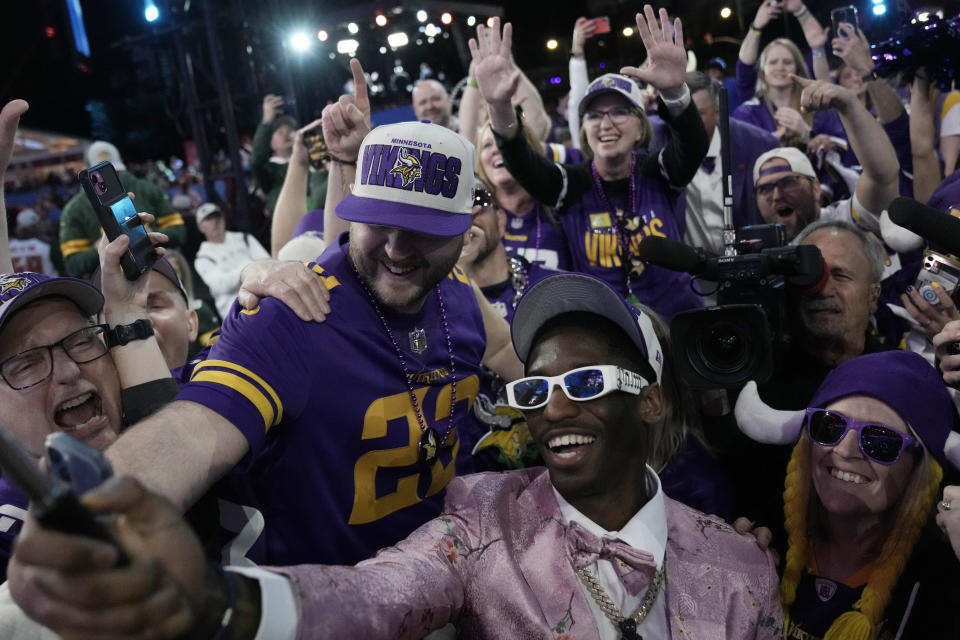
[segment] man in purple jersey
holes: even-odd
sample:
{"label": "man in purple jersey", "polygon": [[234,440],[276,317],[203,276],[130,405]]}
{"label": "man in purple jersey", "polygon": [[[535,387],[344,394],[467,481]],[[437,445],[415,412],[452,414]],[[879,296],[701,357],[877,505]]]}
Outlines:
{"label": "man in purple jersey", "polygon": [[411,123],[375,129],[349,157],[344,145],[331,144],[331,150],[343,162],[361,161],[355,190],[335,207],[338,215],[352,222],[351,229],[309,267],[329,290],[332,313],[324,323],[304,322],[282,304],[267,299],[250,311],[234,305],[207,360],[196,366],[191,379],[173,404],[129,431],[107,453],[118,473],[131,473],[184,509],[221,476],[237,466],[233,477],[243,474],[244,502],[260,512],[229,553],[265,563],[354,562],[399,539],[439,512],[442,490],[452,477],[459,443],[456,426],[468,414],[477,393],[481,359],[511,378],[519,369],[504,322],[498,335],[488,334],[472,285],[455,265],[470,218],[473,195],[473,148],[457,135],[437,125]]}

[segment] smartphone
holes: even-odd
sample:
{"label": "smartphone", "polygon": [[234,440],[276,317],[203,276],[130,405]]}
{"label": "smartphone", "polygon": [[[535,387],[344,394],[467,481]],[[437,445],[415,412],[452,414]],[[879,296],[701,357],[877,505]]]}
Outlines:
{"label": "smartphone", "polygon": [[69,485],[74,494],[78,496],[98,486],[113,475],[112,466],[104,455],[99,451],[62,432],[55,432],[46,437],[44,447],[48,474],[54,478]]}
{"label": "smartphone", "polygon": [[782,4],[782,0],[768,0],[768,5],[774,7],[778,7]]}
{"label": "smartphone", "polygon": [[[42,472],[36,462],[9,433],[5,427],[0,424],[0,467],[16,488],[29,498],[31,514],[45,527],[66,533],[78,535],[117,544],[101,522],[79,502],[76,495],[66,483],[54,479]],[[118,546],[118,567],[127,564],[130,560]]]}
{"label": "smartphone", "polygon": [[322,125],[318,124],[317,126],[303,132],[303,139],[308,153],[311,166],[317,170],[323,170],[325,162],[329,160],[330,156],[323,136]]}
{"label": "smartphone", "polygon": [[594,33],[596,35],[600,34],[609,33],[611,30],[610,20],[608,16],[604,16],[593,19],[596,26]]}
{"label": "smartphone", "polygon": [[[836,8],[831,11],[831,19],[832,33],[837,37],[851,38],[859,32],[859,24],[857,7],[849,5]],[[848,34],[844,29],[842,33],[840,27],[841,23],[848,23],[854,26],[855,34]]]}
{"label": "smartphone", "polygon": [[138,215],[133,202],[124,188],[114,167],[110,162],[103,162],[78,172],[78,177],[88,199],[96,212],[101,225],[108,239],[112,241],[122,234],[126,234],[130,240],[129,248],[121,258],[121,265],[127,280],[135,280],[148,270],[157,258],[157,254]]}

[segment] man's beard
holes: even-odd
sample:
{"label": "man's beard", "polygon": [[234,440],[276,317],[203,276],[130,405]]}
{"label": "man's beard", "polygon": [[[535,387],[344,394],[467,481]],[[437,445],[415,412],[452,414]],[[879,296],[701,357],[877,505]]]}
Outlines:
{"label": "man's beard", "polygon": [[459,257],[463,245],[459,242],[449,256],[442,257],[440,262],[432,264],[420,256],[404,261],[403,265],[416,267],[421,269],[418,280],[400,290],[386,286],[378,287],[376,275],[381,266],[382,254],[375,258],[361,253],[354,245],[350,245],[349,256],[362,281],[378,305],[402,312],[411,312],[414,307],[419,308],[430,292],[434,288],[451,272]]}

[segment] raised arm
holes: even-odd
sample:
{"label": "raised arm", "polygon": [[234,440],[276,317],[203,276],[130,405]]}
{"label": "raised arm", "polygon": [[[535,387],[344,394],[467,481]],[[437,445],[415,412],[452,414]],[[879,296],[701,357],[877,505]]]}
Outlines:
{"label": "raised arm", "polygon": [[928,202],[933,193],[942,181],[939,162],[935,150],[936,133],[935,129],[933,100],[931,99],[929,81],[916,76],[911,87],[909,123],[911,152],[914,171],[913,175],[914,199],[924,203]]}
{"label": "raised arm", "polygon": [[596,28],[596,22],[580,16],[575,23],[572,40],[571,55],[569,62],[569,73],[570,89],[567,110],[567,117],[572,143],[575,148],[580,148],[579,133],[580,129],[579,104],[586,92],[589,81],[587,65],[584,46],[587,39],[593,36]]}
{"label": "raised arm", "polygon": [[[851,68],[860,76],[864,77],[874,71],[875,66],[870,53],[870,46],[862,31],[858,31],[850,23],[841,23],[838,28],[844,34],[832,40],[831,45],[834,52]],[[877,117],[881,124],[887,124],[899,118],[904,111],[903,102],[884,79],[877,77],[866,81],[866,86],[876,111]]]}
{"label": "raised arm", "polygon": [[758,59],[760,39],[763,29],[774,19],[780,17],[782,10],[779,4],[775,5],[768,0],[763,0],[760,5],[747,33],[742,41],[738,56],[740,61],[747,65],[754,65]]}
{"label": "raised arm", "polygon": [[882,127],[852,92],[842,86],[827,82],[811,80],[793,76],[793,80],[803,87],[801,95],[801,108],[807,111],[822,110],[832,108],[838,112],[854,152],[861,161],[862,172],[857,184],[856,197],[867,210],[878,216],[899,193],[899,165],[894,148]]}
{"label": "raised arm", "polygon": [[807,43],[811,50],[813,65],[813,73],[816,80],[830,80],[830,69],[826,57],[825,46],[827,42],[829,29],[822,26],[812,12],[804,5],[802,0],[786,0],[784,8],[798,20]]}
{"label": "raised arm", "polygon": [[309,178],[309,159],[303,139],[303,132],[321,124],[321,120],[316,120],[296,133],[291,156],[284,181],[275,206],[271,223],[271,254],[275,259],[279,251],[292,237],[297,224],[307,210],[307,189]]}
{"label": "raised arm", "polygon": [[0,220],[0,269],[0,273],[9,273],[13,272],[12,260],[10,255],[8,229],[4,199],[4,189],[5,173],[11,159],[14,141],[20,117],[29,108],[26,101],[17,99],[7,103],[0,112],[0,213],[4,214]]}
{"label": "raised arm", "polygon": [[337,102],[324,108],[322,115],[323,133],[331,159],[324,213],[324,236],[328,246],[335,243],[338,236],[349,228],[349,223],[336,215],[335,210],[338,203],[350,193],[351,186],[355,181],[359,149],[363,139],[371,129],[370,114],[370,107],[365,78],[361,63],[355,58],[349,62],[353,76],[356,96],[342,95]]}

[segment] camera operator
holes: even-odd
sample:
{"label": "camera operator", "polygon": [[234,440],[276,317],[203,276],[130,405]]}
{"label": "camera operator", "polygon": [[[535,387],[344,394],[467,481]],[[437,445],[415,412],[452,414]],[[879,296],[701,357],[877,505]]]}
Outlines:
{"label": "camera operator", "polygon": [[883,128],[866,109],[854,93],[839,85],[794,76],[793,81],[802,87],[801,106],[805,111],[837,109],[853,149],[862,162],[862,171],[853,197],[822,208],[820,204],[821,187],[812,165],[802,152],[786,147],[771,151],[759,158],[754,167],[754,184],[758,209],[765,222],[785,224],[788,241],[797,236],[805,226],[818,219],[849,221],[864,229],[879,233],[879,214],[898,194],[899,165],[895,151]]}

